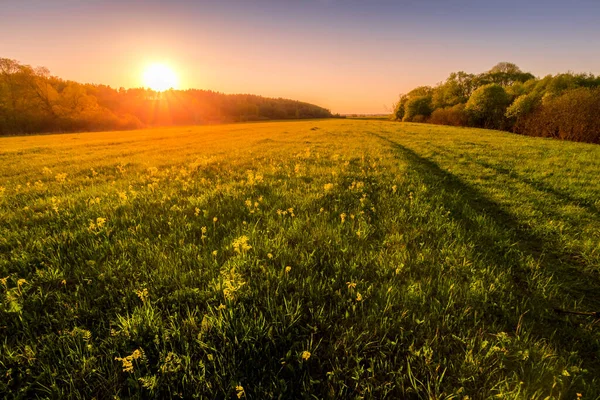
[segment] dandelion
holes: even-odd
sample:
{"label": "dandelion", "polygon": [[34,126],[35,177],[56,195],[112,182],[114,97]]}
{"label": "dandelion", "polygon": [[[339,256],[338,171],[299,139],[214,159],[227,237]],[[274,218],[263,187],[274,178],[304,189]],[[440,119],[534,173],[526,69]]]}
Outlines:
{"label": "dandelion", "polygon": [[341,214],[340,215],[341,223],[344,223],[347,215],[345,214],[347,213],[343,213]]}
{"label": "dandelion", "polygon": [[268,253],[267,256],[269,259],[273,259],[273,257],[272,253]]}
{"label": "dandelion", "polygon": [[244,389],[243,386],[239,385],[237,385],[236,388],[236,394],[238,399],[245,395]]}
{"label": "dandelion", "polygon": [[332,183],[328,183],[324,185],[324,189],[325,191],[329,191],[332,190],[334,185]]}
{"label": "dandelion", "polygon": [[215,257],[217,256],[218,252],[219,251],[215,250],[212,252],[212,256]]}
{"label": "dandelion", "polygon": [[213,224],[215,224],[218,220],[219,219],[215,216],[213,219]]}
{"label": "dandelion", "polygon": [[286,266],[285,268],[285,272],[286,274],[290,272],[292,268],[290,267],[292,266]]}
{"label": "dandelion", "polygon": [[194,214],[195,216],[199,216],[200,210],[197,206],[194,210]]}
{"label": "dandelion", "polygon": [[307,361],[311,356],[311,353],[307,351],[303,351],[301,355],[301,357],[303,361]]}
{"label": "dandelion", "polygon": [[101,228],[105,225],[106,221],[106,218],[100,217],[99,216],[96,220],[96,224],[99,230]]}

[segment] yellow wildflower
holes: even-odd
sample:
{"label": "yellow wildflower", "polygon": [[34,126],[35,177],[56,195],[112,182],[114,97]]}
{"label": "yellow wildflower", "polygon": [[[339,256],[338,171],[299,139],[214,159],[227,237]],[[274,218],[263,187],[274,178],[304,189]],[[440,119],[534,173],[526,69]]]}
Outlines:
{"label": "yellow wildflower", "polygon": [[286,274],[290,272],[292,268],[290,267],[292,266],[286,266],[285,268],[285,272]]}
{"label": "yellow wildflower", "polygon": [[270,253],[268,253],[267,256],[270,260],[271,259],[273,258],[273,255]]}
{"label": "yellow wildflower", "polygon": [[357,291],[356,301],[360,302],[361,300],[362,302],[362,295],[358,292]]}
{"label": "yellow wildflower", "polygon": [[199,216],[200,210],[197,206],[194,211],[194,215],[197,216]]}
{"label": "yellow wildflower", "polygon": [[353,282],[346,282],[347,286],[349,290],[355,288],[357,284]]}
{"label": "yellow wildflower", "polygon": [[307,351],[303,351],[301,355],[302,360],[306,361],[311,357],[311,353]]}
{"label": "yellow wildflower", "polygon": [[342,223],[344,223],[347,215],[345,214],[347,213],[342,213],[341,215],[340,213],[340,218]]}
{"label": "yellow wildflower", "polygon": [[60,183],[64,183],[66,180],[67,174],[65,173],[59,173],[61,174],[56,174],[55,177],[56,181]]}
{"label": "yellow wildflower", "polygon": [[237,398],[242,398],[240,397],[245,396],[245,394],[243,386],[239,385],[237,385],[236,388],[236,392]]}
{"label": "yellow wildflower", "polygon": [[324,190],[327,191],[332,190],[334,185],[332,183],[328,183],[324,185]]}
{"label": "yellow wildflower", "polygon": [[234,240],[232,244],[235,252],[240,253],[244,253],[252,248],[252,246],[248,244],[248,242],[249,238],[244,235]]}

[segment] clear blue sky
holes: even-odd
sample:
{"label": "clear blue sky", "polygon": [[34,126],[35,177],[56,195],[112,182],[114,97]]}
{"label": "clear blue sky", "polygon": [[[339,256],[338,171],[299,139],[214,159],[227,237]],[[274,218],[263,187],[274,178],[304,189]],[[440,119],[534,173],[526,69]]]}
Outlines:
{"label": "clear blue sky", "polygon": [[383,0],[294,0],[145,1],[137,0],[1,0],[0,5],[0,57],[16,59],[26,64],[47,66],[53,74],[67,79],[127,87],[141,86],[142,71],[151,62],[165,62],[178,73],[181,88],[195,87],[233,93],[251,93],[309,101],[328,107],[334,112],[383,112],[395,102],[399,94],[419,85],[432,85],[444,80],[451,71],[483,72],[501,61],[510,61],[538,76],[567,71],[600,73],[600,0],[507,0],[503,1]]}

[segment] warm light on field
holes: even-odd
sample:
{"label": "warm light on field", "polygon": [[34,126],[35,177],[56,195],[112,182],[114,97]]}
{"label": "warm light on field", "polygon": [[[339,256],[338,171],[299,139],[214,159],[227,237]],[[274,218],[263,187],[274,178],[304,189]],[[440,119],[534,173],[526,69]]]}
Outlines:
{"label": "warm light on field", "polygon": [[164,64],[151,64],[144,70],[143,77],[144,86],[156,91],[164,91],[170,89],[176,89],[178,84],[178,80],[177,76],[173,70]]}

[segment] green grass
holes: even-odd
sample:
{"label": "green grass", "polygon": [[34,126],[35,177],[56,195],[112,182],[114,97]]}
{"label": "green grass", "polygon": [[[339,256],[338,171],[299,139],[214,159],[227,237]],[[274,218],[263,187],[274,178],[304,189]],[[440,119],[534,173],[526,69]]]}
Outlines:
{"label": "green grass", "polygon": [[600,326],[590,317],[557,314],[553,308],[600,312],[600,147],[517,136],[500,132],[370,120],[315,121],[249,124],[0,139],[0,393],[7,398],[176,398],[458,398],[571,399],[600,397]]}

